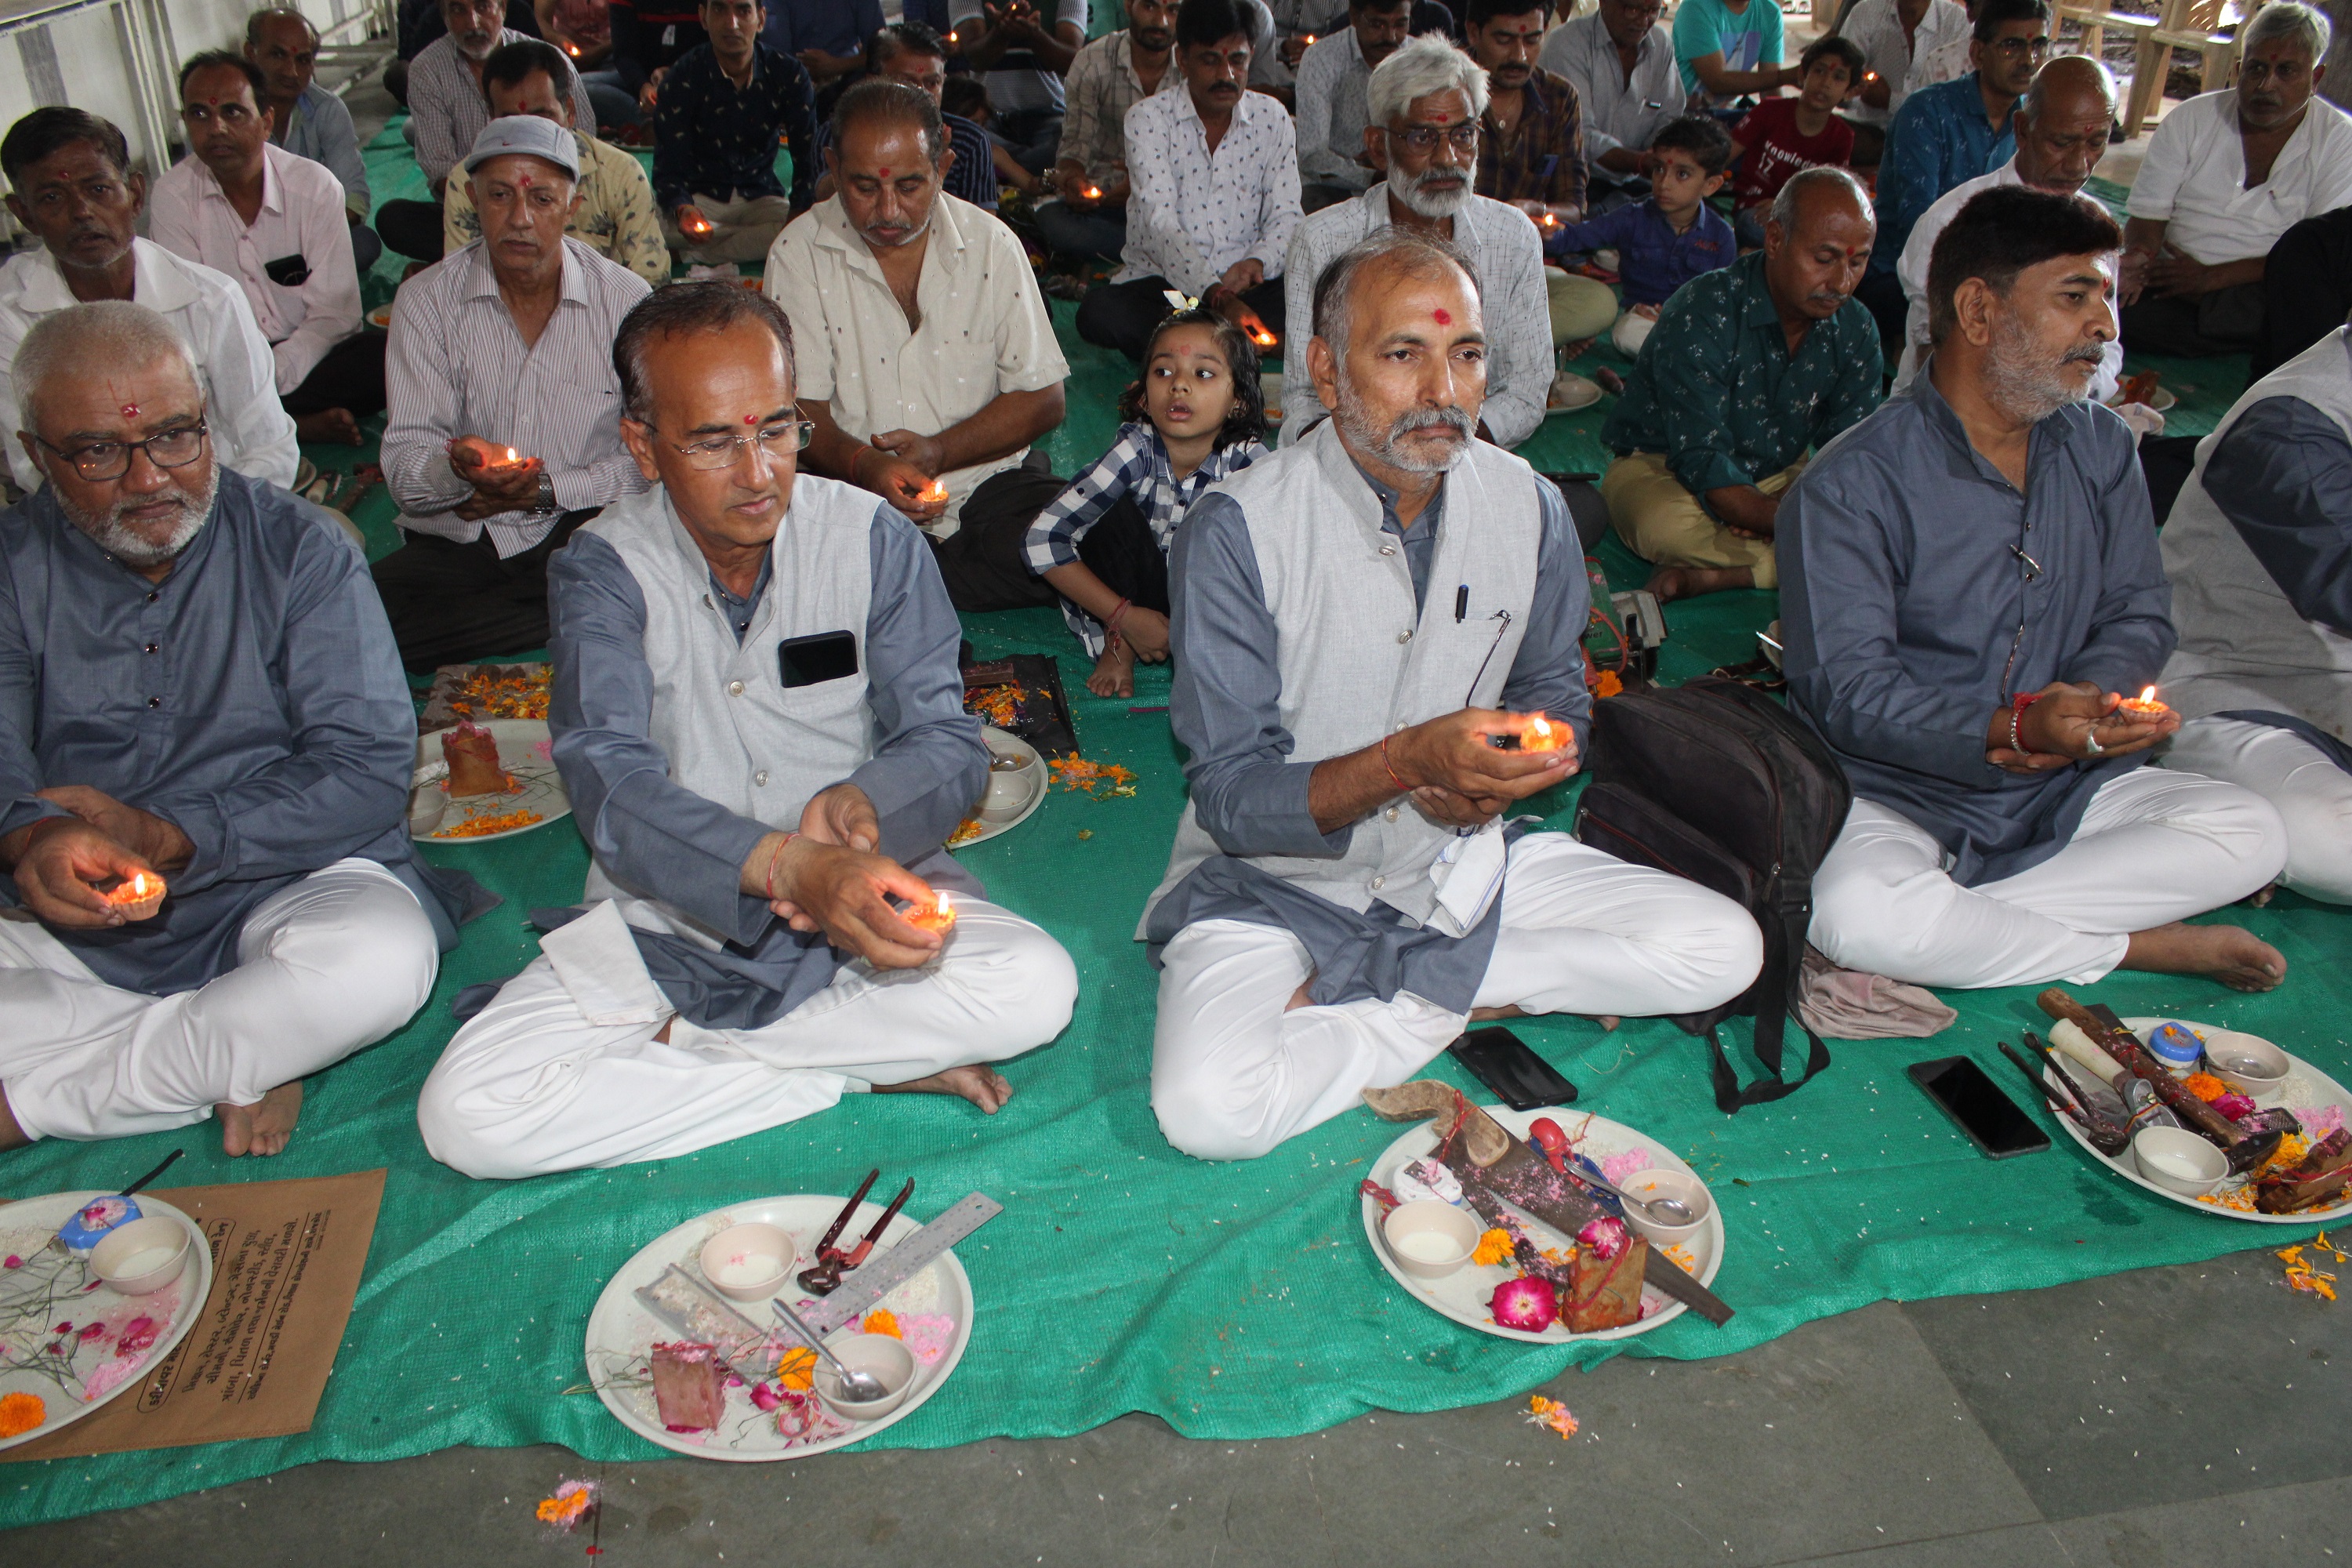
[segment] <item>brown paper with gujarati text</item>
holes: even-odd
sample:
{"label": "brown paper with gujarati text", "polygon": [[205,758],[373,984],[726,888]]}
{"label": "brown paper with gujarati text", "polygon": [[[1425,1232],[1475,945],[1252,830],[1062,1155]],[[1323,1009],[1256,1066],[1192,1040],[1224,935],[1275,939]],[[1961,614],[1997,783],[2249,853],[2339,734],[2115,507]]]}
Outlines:
{"label": "brown paper with gujarati text", "polygon": [[163,1190],[152,1195],[178,1208],[197,1226],[211,1251],[215,1276],[202,1315],[173,1352],[151,1366],[139,1384],[89,1416],[41,1439],[0,1452],[0,1462],[96,1455],[301,1433],[309,1429],[341,1343],[369,1250],[387,1172],[379,1169],[334,1176]]}

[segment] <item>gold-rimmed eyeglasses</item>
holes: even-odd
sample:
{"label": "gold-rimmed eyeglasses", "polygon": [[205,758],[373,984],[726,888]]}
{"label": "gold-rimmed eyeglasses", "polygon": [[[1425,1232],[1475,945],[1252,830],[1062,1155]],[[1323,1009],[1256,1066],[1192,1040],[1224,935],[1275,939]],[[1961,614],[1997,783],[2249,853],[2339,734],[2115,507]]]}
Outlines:
{"label": "gold-rimmed eyeglasses", "polygon": [[687,445],[671,444],[694,469],[715,470],[734,467],[743,448],[755,444],[772,458],[793,455],[806,447],[814,437],[814,422],[803,419],[774,421],[748,435],[714,437]]}

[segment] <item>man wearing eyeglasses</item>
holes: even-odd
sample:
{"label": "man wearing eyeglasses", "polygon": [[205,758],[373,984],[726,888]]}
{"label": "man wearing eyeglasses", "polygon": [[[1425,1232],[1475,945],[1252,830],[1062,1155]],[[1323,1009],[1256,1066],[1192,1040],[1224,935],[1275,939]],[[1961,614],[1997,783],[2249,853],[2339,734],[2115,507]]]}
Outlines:
{"label": "man wearing eyeglasses", "polygon": [[0,1149],[38,1138],[108,1139],[217,1121],[226,1154],[278,1154],[295,1130],[305,1078],[400,1027],[425,1000],[456,927],[414,858],[403,810],[414,759],[414,710],[358,548],[318,508],[219,465],[207,427],[212,414],[179,334],[162,314],[135,303],[108,300],[47,314],[25,338],[15,362],[23,406],[15,440],[47,484],[0,519],[0,901],[15,917],[0,921]]}
{"label": "man wearing eyeglasses", "polygon": [[921,534],[897,510],[860,487],[796,472],[812,428],[799,407],[793,326],[772,300],[708,281],[660,289],[629,313],[612,352],[625,388],[627,449],[652,489],[614,504],[577,535],[551,564],[554,753],[593,856],[584,911],[544,938],[541,955],[460,1030],[423,1089],[418,1121],[434,1156],[475,1177],[502,1178],[676,1156],[818,1112],[854,1092],[954,1095],[992,1115],[1013,1090],[991,1065],[1050,1040],[1067,1022],[1077,984],[1069,956],[1039,928],[991,903],[941,847],[989,783],[989,752],[961,703],[958,623]]}
{"label": "man wearing eyeglasses", "polygon": [[[135,227],[147,196],[144,176],[131,169],[126,138],[113,124],[77,109],[48,106],[22,117],[0,142],[0,166],[12,188],[5,200],[12,215],[43,241],[41,249],[15,256],[0,270],[0,416],[16,421],[19,414],[9,367],[27,332],[38,320],[83,301],[134,300],[165,316],[194,349],[196,375],[211,409],[214,445],[221,463],[252,478],[291,487],[300,461],[294,426],[278,399],[275,359],[236,281],[138,236]],[[40,468],[12,443],[8,449],[13,479],[28,492],[43,483]]]}
{"label": "man wearing eyeglasses", "polygon": [[1913,226],[1937,198],[1958,184],[1997,170],[2016,153],[2012,112],[2050,49],[2051,15],[2046,0],[1984,0],[1976,12],[1969,75],[1911,94],[1890,124],[1875,184],[1877,238],[1868,271],[1857,294],[1877,320],[1888,362],[1898,362],[1904,351],[1907,302],[1896,268]]}
{"label": "man wearing eyeglasses", "polygon": [[[1385,178],[1361,195],[1307,216],[1294,235],[1286,263],[1286,315],[1294,324],[1310,321],[1318,282],[1332,260],[1385,227],[1413,229],[1453,243],[1471,262],[1486,327],[1486,387],[1478,434],[1500,447],[1515,447],[1539,427],[1553,375],[1551,319],[1538,229],[1524,212],[1473,192],[1479,160],[1480,118],[1488,104],[1487,72],[1441,37],[1425,36],[1407,41],[1372,73],[1369,100],[1374,120],[1364,134],[1368,155]],[[1297,444],[1327,412],[1303,352],[1285,355],[1283,447]]]}
{"label": "man wearing eyeglasses", "polygon": [[1081,302],[1076,323],[1082,338],[1139,361],[1155,325],[1169,312],[1168,291],[1196,299],[1255,335],[1279,340],[1285,330],[1283,258],[1302,215],[1292,120],[1271,97],[1246,90],[1252,52],[1242,8],[1231,0],[1188,0],[1176,23],[1174,47],[1181,88],[1140,98],[1126,113],[1129,194],[1122,268],[1108,282],[1091,289]]}
{"label": "man wearing eyeglasses", "polygon": [[494,120],[478,138],[464,165],[483,237],[406,281],[396,297],[386,356],[388,416],[381,454],[387,486],[400,505],[404,545],[373,567],[406,665],[412,671],[542,647],[547,640],[546,563],[572,532],[605,504],[645,485],[619,440],[620,396],[608,350],[622,317],[649,290],[645,279],[565,235],[578,206],[578,144],[571,131],[550,120],[524,114]]}

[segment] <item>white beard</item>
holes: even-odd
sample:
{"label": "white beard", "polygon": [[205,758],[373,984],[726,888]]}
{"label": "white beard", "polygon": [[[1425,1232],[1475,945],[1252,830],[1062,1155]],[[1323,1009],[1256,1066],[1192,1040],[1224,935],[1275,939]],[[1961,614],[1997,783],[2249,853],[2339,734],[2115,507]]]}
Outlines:
{"label": "white beard", "polygon": [[131,502],[119,501],[104,514],[87,514],[58,495],[59,507],[72,522],[115,559],[137,570],[152,567],[175,559],[194,539],[208,521],[217,492],[219,469],[215,465],[201,499],[181,498],[182,512],[163,542],[158,542],[148,533],[135,530],[121,520]]}

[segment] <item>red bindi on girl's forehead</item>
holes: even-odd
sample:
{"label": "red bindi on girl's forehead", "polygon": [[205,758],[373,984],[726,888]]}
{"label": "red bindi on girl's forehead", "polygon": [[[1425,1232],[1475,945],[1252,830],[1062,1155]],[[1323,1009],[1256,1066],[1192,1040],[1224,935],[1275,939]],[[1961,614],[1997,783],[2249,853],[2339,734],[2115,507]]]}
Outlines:
{"label": "red bindi on girl's forehead", "polygon": [[1451,324],[1452,319],[1450,312],[1442,308],[1433,310],[1433,316],[1435,322],[1442,326]]}

